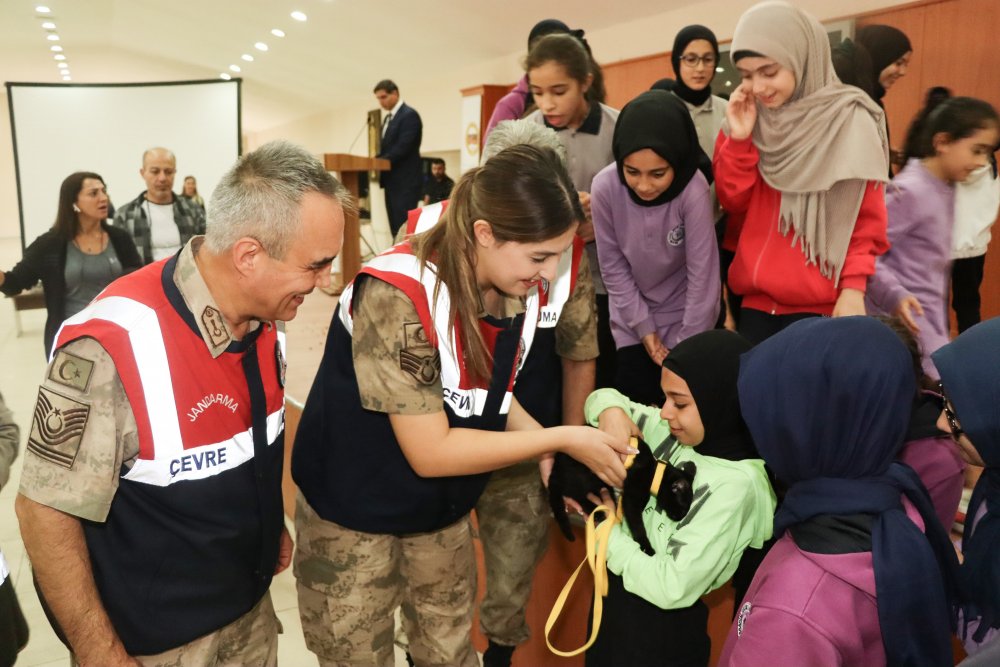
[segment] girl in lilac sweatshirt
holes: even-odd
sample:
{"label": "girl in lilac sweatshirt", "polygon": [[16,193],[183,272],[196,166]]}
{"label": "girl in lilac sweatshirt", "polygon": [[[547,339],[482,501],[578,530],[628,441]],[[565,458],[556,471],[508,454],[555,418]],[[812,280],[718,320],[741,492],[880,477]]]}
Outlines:
{"label": "girl in lilac sweatshirt", "polygon": [[986,164],[998,141],[1000,121],[995,110],[987,102],[967,97],[955,97],[941,103],[927,118],[917,157],[910,159],[888,188],[886,196],[890,250],[878,258],[875,273],[869,281],[866,304],[870,313],[898,315],[918,337],[922,347],[924,368],[929,376],[939,377],[929,356],[949,340],[948,298],[955,196],[954,183],[964,181],[972,172]]}
{"label": "girl in lilac sweatshirt", "polygon": [[611,328],[617,349],[616,389],[638,403],[660,405],[664,397],[659,387],[660,367],[669,350],[686,337],[713,328],[718,315],[720,289],[719,264],[709,183],[700,169],[710,170],[708,159],[701,149],[689,111],[678,98],[662,90],[645,91],[624,107],[616,124],[612,145],[615,162],[602,170],[592,181],[591,206],[601,272],[609,297]]}

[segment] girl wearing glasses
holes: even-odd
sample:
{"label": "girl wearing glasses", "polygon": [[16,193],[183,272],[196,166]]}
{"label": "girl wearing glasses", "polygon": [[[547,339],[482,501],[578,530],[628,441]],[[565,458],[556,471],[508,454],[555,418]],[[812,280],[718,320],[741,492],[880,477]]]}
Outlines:
{"label": "girl wearing glasses", "polygon": [[933,360],[941,375],[945,401],[937,427],[951,433],[965,461],[985,468],[974,489],[967,512],[962,542],[963,561],[960,567],[961,599],[958,634],[970,656],[962,665],[994,665],[1000,663],[1000,569],[1000,470],[1000,413],[997,409],[1000,393],[1000,319],[995,318],[972,327],[933,354]]}
{"label": "girl wearing glasses", "polygon": [[882,110],[858,88],[841,84],[834,75],[827,32],[814,17],[785,2],[768,2],[755,5],[740,18],[732,42],[732,59],[743,80],[727,104],[727,121],[719,138],[714,163],[718,198],[728,212],[746,215],[729,274],[729,285],[743,296],[739,332],[756,344],[797,320],[807,317],[865,315],[864,292],[877,256],[887,251],[884,187],[888,171],[888,151]]}
{"label": "girl wearing glasses", "polygon": [[987,165],[1000,137],[1000,119],[993,107],[984,101],[966,97],[945,100],[927,116],[916,154],[896,177],[886,197],[890,250],[877,260],[875,273],[869,283],[866,301],[871,312],[898,315],[920,340],[925,373],[938,377],[929,355],[949,341],[949,329],[947,297],[951,264],[951,240],[954,223],[955,183],[963,181],[974,171]]}

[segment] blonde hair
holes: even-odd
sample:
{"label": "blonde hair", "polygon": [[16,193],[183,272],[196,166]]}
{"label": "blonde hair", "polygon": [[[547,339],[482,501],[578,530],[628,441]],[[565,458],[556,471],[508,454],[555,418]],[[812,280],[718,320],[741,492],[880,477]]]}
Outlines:
{"label": "blonde hair", "polygon": [[412,238],[414,251],[424,267],[431,262],[436,266],[435,300],[443,283],[447,287],[450,298],[450,319],[455,322],[460,333],[466,369],[474,379],[487,379],[491,376],[492,359],[479,327],[482,302],[475,274],[476,244],[473,227],[477,219],[488,222],[497,241],[527,243],[545,241],[560,235],[585,218],[576,191],[559,156],[550,149],[520,144],[497,153],[484,165],[466,172],[454,186],[448,207],[439,223],[429,230]]}

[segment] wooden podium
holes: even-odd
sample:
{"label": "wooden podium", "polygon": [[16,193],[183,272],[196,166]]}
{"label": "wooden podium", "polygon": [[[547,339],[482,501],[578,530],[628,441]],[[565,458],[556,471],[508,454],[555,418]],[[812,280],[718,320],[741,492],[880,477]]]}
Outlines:
{"label": "wooden podium", "polygon": [[[357,201],[359,195],[359,173],[371,171],[389,171],[391,162],[384,159],[337,153],[325,153],[322,158],[327,171],[337,172],[340,181],[350,192]],[[345,211],[344,239],[341,254],[341,273],[339,285],[331,285],[333,294],[337,294],[355,277],[361,267],[360,240],[360,225],[358,212]]]}

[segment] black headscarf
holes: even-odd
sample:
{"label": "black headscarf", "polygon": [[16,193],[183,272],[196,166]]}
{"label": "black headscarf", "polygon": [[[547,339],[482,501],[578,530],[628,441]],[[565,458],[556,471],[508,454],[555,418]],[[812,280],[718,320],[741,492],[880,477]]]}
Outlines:
{"label": "black headscarf", "polygon": [[855,42],[863,47],[870,57],[873,70],[872,75],[873,79],[874,99],[880,103],[886,92],[879,82],[881,71],[912,50],[912,46],[906,34],[896,28],[886,25],[870,25],[858,29],[855,36]]}
{"label": "black headscarf", "polygon": [[717,39],[713,32],[707,27],[699,25],[691,25],[682,29],[676,36],[671,54],[671,61],[676,77],[676,82],[673,92],[682,99],[696,106],[703,104],[711,95],[711,80],[716,72],[713,66],[709,83],[704,89],[697,91],[690,88],[684,83],[680,68],[680,59],[690,42],[697,40],[707,40],[712,46],[717,64],[719,60],[719,49]]}
{"label": "black headscarf", "polygon": [[[989,628],[1000,627],[1000,497],[1000,421],[997,417],[1000,398],[1000,381],[996,375],[1000,364],[1000,318],[994,318],[971,327],[952,342],[933,353],[932,358],[940,374],[945,393],[954,408],[957,418],[986,465],[973,491],[966,515],[963,537],[964,560],[960,570],[963,587],[963,605],[966,620],[980,619],[980,623],[973,639],[981,642]],[[978,522],[973,521],[984,502],[987,511]]]}
{"label": "black headscarf", "polygon": [[[702,169],[707,179],[711,183],[711,163],[700,147],[696,130],[687,107],[672,94],[661,90],[652,90],[641,93],[622,109],[614,129],[612,148],[620,180],[625,185],[632,200],[640,206],[659,206],[672,200],[684,190],[698,169]],[[673,170],[674,176],[672,183],[659,197],[650,201],[643,200],[627,185],[624,174],[623,161],[629,155],[648,147],[669,163]]]}
{"label": "black headscarf", "polygon": [[555,19],[545,19],[535,24],[529,33],[528,46],[529,52],[533,42],[539,38],[550,34],[563,33],[570,34],[583,42],[584,30],[572,30],[562,21]]}
{"label": "black headscarf", "polygon": [[[912,469],[895,461],[907,429],[915,384],[911,355],[898,337],[886,325],[867,317],[801,319],[742,357],[738,386],[742,413],[763,457],[779,480],[790,487],[775,517],[775,536],[817,519],[870,514],[870,539],[880,627],[888,665],[952,665],[949,594],[954,592],[956,561],[954,550],[934,511],[928,493]],[[924,533],[907,517],[901,499],[905,495],[924,519]]]}
{"label": "black headscarf", "polygon": [[740,356],[752,348],[750,342],[737,333],[725,330],[710,330],[687,338],[673,347],[662,364],[664,368],[673,372],[687,383],[699,413],[704,429],[704,441],[695,449],[700,454],[734,461],[760,457],[741,415],[737,390]]}
{"label": "black headscarf", "polygon": [[650,90],[662,90],[672,92],[676,86],[676,81],[672,78],[662,78],[653,83],[650,87]]}

